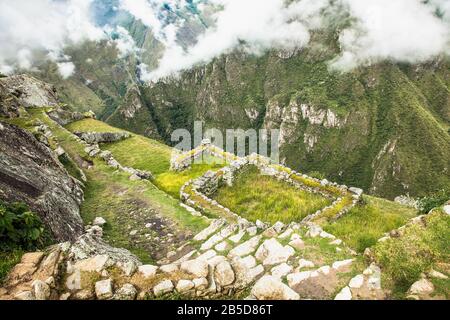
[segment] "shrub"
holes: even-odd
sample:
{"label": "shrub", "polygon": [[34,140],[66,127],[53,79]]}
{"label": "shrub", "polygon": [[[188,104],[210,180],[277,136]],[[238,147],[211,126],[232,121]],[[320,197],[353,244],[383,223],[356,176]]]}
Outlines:
{"label": "shrub", "polygon": [[17,248],[28,249],[32,249],[42,244],[44,240],[44,229],[40,218],[30,211],[26,205],[22,203],[7,204],[0,202],[0,249],[6,251],[12,250]]}
{"label": "shrub", "polygon": [[444,204],[450,199],[450,188],[446,188],[448,189],[443,189],[429,196],[424,197],[420,199],[419,200],[419,207],[421,212],[423,213],[427,213],[431,211],[431,210]]}

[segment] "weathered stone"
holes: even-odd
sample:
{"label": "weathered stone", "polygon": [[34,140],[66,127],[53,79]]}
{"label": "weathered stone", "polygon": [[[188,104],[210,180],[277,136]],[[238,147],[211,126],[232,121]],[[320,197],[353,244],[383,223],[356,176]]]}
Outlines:
{"label": "weathered stone", "polygon": [[[138,272],[144,276],[144,278],[153,278],[151,277],[157,276],[156,275],[158,268],[157,266],[149,265],[143,265],[138,267]],[[178,268],[175,269],[178,270]]]}
{"label": "weathered stone", "polygon": [[428,275],[433,278],[445,280],[446,279],[448,279],[448,275],[447,277],[446,275],[442,273],[432,269],[429,273]]}
{"label": "weathered stone", "polygon": [[176,289],[179,293],[184,293],[193,289],[195,286],[194,282],[190,280],[179,280],[177,284]]}
{"label": "weathered stone", "polygon": [[304,244],[303,240],[299,239],[296,239],[291,241],[290,240],[289,245],[292,247],[297,250],[299,250],[299,251],[304,249],[305,247],[305,242]]}
{"label": "weathered stone", "polygon": [[125,276],[129,277],[133,275],[136,271],[138,267],[134,261],[124,261],[126,262],[119,261],[116,265],[122,270]]}
{"label": "weathered stone", "polygon": [[237,233],[237,234],[230,237],[229,236],[229,240],[236,244],[240,242],[242,238],[246,233],[245,231],[241,231]]}
{"label": "weathered stone", "polygon": [[154,287],[153,290],[154,295],[158,297],[159,296],[172,292],[174,288],[172,281],[168,280],[164,280]]}
{"label": "weathered stone", "polygon": [[289,265],[285,263],[283,263],[279,265],[272,268],[271,271],[272,276],[276,277],[277,278],[281,278],[292,272],[293,268]]}
{"label": "weathered stone", "polygon": [[205,279],[208,275],[209,270],[207,261],[197,259],[196,260],[192,260],[184,262],[181,265],[181,270],[188,273],[193,275],[199,278],[205,277]]}
{"label": "weathered stone", "polygon": [[97,299],[101,300],[105,300],[109,299],[113,297],[113,293],[112,280],[108,279],[106,280],[99,281],[95,283],[95,292]]}
{"label": "weathered stone", "polygon": [[278,233],[278,234],[282,232],[285,227],[285,224],[279,221],[273,225],[274,230]]}
{"label": "weathered stone", "polygon": [[220,251],[218,252],[223,252],[229,249],[230,245],[229,246],[228,242],[224,241],[220,243],[215,246],[215,250]]}
{"label": "weathered stone", "polygon": [[328,233],[324,231],[322,231],[319,236],[322,238],[330,239],[334,239],[336,238],[335,236]]}
{"label": "weathered stone", "polygon": [[71,177],[59,162],[51,150],[41,143],[30,133],[13,125],[1,122],[3,129],[0,135],[0,191],[0,198],[7,202],[22,202],[27,204],[31,211],[35,212],[43,221],[45,225],[57,241],[75,241],[84,231],[83,222],[80,215],[80,206],[83,200],[83,191],[80,183]]}
{"label": "weathered stone", "polygon": [[286,239],[291,236],[291,235],[293,232],[294,231],[290,228],[289,228],[277,237],[280,239]]}
{"label": "weathered stone", "polygon": [[331,272],[331,268],[328,266],[323,266],[321,267],[316,271],[324,275],[327,275]]}
{"label": "weathered stone", "polygon": [[229,262],[225,261],[223,261],[216,266],[214,274],[216,283],[222,287],[230,285],[234,282],[235,278],[235,275],[233,270]]}
{"label": "weathered stone", "polygon": [[223,241],[224,239],[220,234],[216,234],[211,237],[205,242],[201,245],[200,250],[203,251],[204,251],[208,250],[212,248],[217,244]]}
{"label": "weathered stone", "polygon": [[337,246],[342,244],[342,240],[341,239],[337,239],[332,241],[331,240],[330,245],[335,245]]}
{"label": "weathered stone", "polygon": [[354,187],[350,187],[349,190],[351,192],[358,196],[361,196],[363,194],[363,190],[359,188]]}
{"label": "weathered stone", "polygon": [[93,223],[94,226],[98,226],[102,227],[107,223],[105,219],[101,217],[96,217],[93,222]]}
{"label": "weathered stone", "polygon": [[206,290],[208,287],[208,280],[206,278],[202,277],[203,278],[199,278],[193,279],[193,282],[196,290],[201,290],[199,291]]}
{"label": "weathered stone", "polygon": [[44,256],[44,253],[42,252],[35,252],[31,253],[27,253],[23,255],[21,259],[21,263],[26,264],[30,264],[35,266],[39,264]]}
{"label": "weathered stone", "polygon": [[72,295],[72,298],[75,300],[92,300],[95,298],[95,294],[94,293],[91,289],[85,289],[78,291]]}
{"label": "weathered stone", "polygon": [[244,256],[254,252],[262,237],[260,236],[256,236],[236,247],[229,252],[230,257],[231,256]]}
{"label": "weathered stone", "polygon": [[165,265],[160,267],[160,270],[165,273],[171,273],[175,272],[179,270],[179,267],[177,265],[173,264],[168,264],[170,265]]}
{"label": "weathered stone", "polygon": [[334,300],[352,300],[352,293],[349,287],[345,287],[337,294]]}
{"label": "weathered stone", "polygon": [[444,206],[443,209],[444,213],[447,213],[445,214],[450,215],[450,204],[448,204]]}
{"label": "weathered stone", "polygon": [[222,219],[218,219],[220,220],[215,220],[211,222],[210,226],[202,231],[194,237],[194,240],[197,241],[203,241],[207,239],[208,237],[214,233],[226,223],[226,221]]}
{"label": "weathered stone", "polygon": [[110,266],[111,266],[108,255],[96,255],[94,257],[82,260],[77,262],[74,266],[75,269],[78,269],[83,272],[100,272],[104,269]]}
{"label": "weathered stone", "polygon": [[83,289],[81,287],[81,274],[79,269],[77,269],[76,271],[66,278],[66,288],[72,291]]}
{"label": "weathered stone", "polygon": [[421,280],[415,282],[411,287],[408,292],[411,294],[423,295],[431,294],[434,290],[434,285],[429,280],[425,279],[421,279]]}
{"label": "weathered stone", "polygon": [[24,291],[15,295],[14,298],[17,300],[37,300],[31,291]]}
{"label": "weathered stone", "polygon": [[349,285],[350,288],[353,288],[358,289],[362,287],[364,283],[364,276],[362,275],[358,275],[356,276],[350,280]]}
{"label": "weathered stone", "polygon": [[288,283],[291,288],[310,278],[311,274],[311,271],[305,271],[303,272],[293,273],[288,275],[287,278]]}
{"label": "weathered stone", "polygon": [[217,254],[214,250],[209,250],[196,258],[199,260],[207,261],[209,260],[218,255]]}
{"label": "weathered stone", "polygon": [[299,264],[298,268],[300,269],[305,268],[314,268],[315,266],[315,264],[311,261],[303,259],[301,259],[299,260]]}
{"label": "weathered stone", "polygon": [[285,262],[292,256],[296,253],[293,248],[289,246],[283,247],[276,239],[272,238],[265,241],[258,249],[255,255],[255,257],[265,265],[273,265]]}
{"label": "weathered stone", "polygon": [[67,300],[71,297],[71,293],[70,292],[66,292],[66,293],[61,294],[59,298],[59,300],[63,301]]}
{"label": "weathered stone", "polygon": [[258,280],[252,290],[252,295],[256,297],[259,300],[298,300],[299,296],[296,292],[281,282],[278,278],[271,276],[265,276]]}
{"label": "weathered stone", "polygon": [[346,260],[334,262],[331,267],[337,271],[342,272],[349,269],[352,264],[354,259],[348,259]]}
{"label": "weathered stone", "polygon": [[131,284],[126,284],[119,288],[114,295],[114,299],[117,300],[135,300],[137,295],[137,291],[135,287]]}

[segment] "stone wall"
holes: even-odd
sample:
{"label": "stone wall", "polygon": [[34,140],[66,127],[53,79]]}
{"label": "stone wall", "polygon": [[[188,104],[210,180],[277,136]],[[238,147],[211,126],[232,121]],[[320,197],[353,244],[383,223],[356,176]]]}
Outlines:
{"label": "stone wall", "polygon": [[279,180],[284,181],[295,187],[312,193],[316,193],[333,200],[332,204],[308,215],[304,220],[305,222],[312,221],[325,215],[333,215],[332,219],[338,219],[344,215],[360,201],[363,193],[361,189],[346,186],[330,182],[327,179],[321,180],[302,174],[282,165],[277,164],[273,164],[269,158],[254,154],[241,158],[226,152],[219,148],[214,146],[206,139],[199,147],[189,152],[182,154],[178,154],[172,159],[171,164],[172,170],[182,171],[190,167],[194,160],[207,156],[212,156],[224,160],[228,165],[221,169],[215,172],[209,171],[199,178],[190,181],[183,186],[180,192],[181,199],[188,205],[206,214],[212,210],[224,214],[225,217],[230,217],[239,218],[239,216],[210,198],[222,185],[232,186],[234,180],[237,175],[252,165],[258,167],[262,174],[271,176]]}

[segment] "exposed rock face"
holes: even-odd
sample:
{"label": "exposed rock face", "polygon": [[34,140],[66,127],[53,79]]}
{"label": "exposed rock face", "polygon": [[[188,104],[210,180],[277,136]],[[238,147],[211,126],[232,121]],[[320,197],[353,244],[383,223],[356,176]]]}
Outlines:
{"label": "exposed rock face", "polygon": [[[26,108],[31,107],[53,106],[58,105],[58,97],[55,88],[48,84],[28,75],[16,75],[4,78],[0,78],[0,90],[2,93],[5,91],[17,98],[18,105],[22,106]],[[12,108],[14,105],[10,105]]]}
{"label": "exposed rock face", "polygon": [[55,158],[50,150],[37,140],[34,136],[15,126],[0,122],[0,180],[0,199],[9,202],[24,202],[41,217],[56,239],[60,241],[74,240],[83,233],[83,225],[79,208],[83,198],[83,192],[79,182],[70,176],[67,172]]}
{"label": "exposed rock face", "polygon": [[74,112],[60,108],[56,108],[47,114],[53,120],[59,124],[59,125],[64,126],[73,122],[81,120],[85,118],[85,117],[86,116],[79,112]]}
{"label": "exposed rock face", "polygon": [[102,143],[110,143],[119,141],[130,137],[130,134],[126,132],[114,132],[116,133],[108,132],[103,132],[105,133],[97,132],[76,132],[75,134],[89,144]]}

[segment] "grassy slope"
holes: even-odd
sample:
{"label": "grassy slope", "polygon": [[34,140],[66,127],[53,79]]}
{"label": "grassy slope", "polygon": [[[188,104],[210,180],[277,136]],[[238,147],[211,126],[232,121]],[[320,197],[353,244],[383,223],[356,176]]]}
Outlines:
{"label": "grassy slope", "polygon": [[383,199],[366,196],[364,198],[365,205],[360,205],[355,207],[347,213],[344,217],[333,223],[328,223],[324,225],[324,229],[328,232],[332,233],[359,252],[363,252],[365,248],[369,247],[375,244],[380,237],[385,233],[404,225],[409,219],[418,214],[415,209],[409,208],[393,202]]}
{"label": "grassy slope", "polygon": [[[439,210],[437,210],[426,217],[426,228],[418,225],[411,225],[407,227],[404,234],[399,238],[393,238],[375,245],[372,249],[375,259],[383,269],[385,283],[392,290],[395,297],[404,298],[406,292],[412,283],[420,279],[420,275],[433,269],[450,276],[450,271],[448,263],[450,256],[450,217]],[[436,287],[435,293],[442,298],[449,299],[450,293],[449,280],[438,280],[434,279],[433,282]]]}
{"label": "grassy slope", "polygon": [[[193,164],[191,169],[180,173],[170,172],[170,160],[172,152],[172,148],[156,141],[139,135],[134,135],[130,138],[119,142],[103,145],[102,148],[111,151],[116,159],[123,165],[152,172],[155,178],[154,183],[162,190],[166,192],[175,198],[179,198],[179,190],[186,182],[202,175],[209,170],[219,169],[224,166],[214,159],[205,159],[207,163],[201,164]],[[71,131],[85,131],[112,132],[123,131],[107,124],[93,119],[87,119],[67,125],[67,129]]]}
{"label": "grassy slope", "polygon": [[[90,223],[96,216],[102,216],[109,221],[108,226],[105,231],[105,237],[111,244],[126,248],[139,256],[143,262],[150,262],[149,253],[144,251],[142,247],[134,245],[130,242],[127,226],[133,223],[126,213],[132,203],[137,203],[156,211],[176,223],[181,230],[185,229],[194,233],[199,231],[207,226],[207,221],[202,218],[194,217],[185,210],[179,206],[179,202],[147,181],[130,181],[127,174],[108,168],[101,159],[90,159],[94,164],[93,168],[85,171],[88,180],[85,191],[85,201],[82,206],[81,213],[85,223]],[[89,159],[83,150],[83,146],[76,141],[74,135],[51,120],[40,110],[33,110],[30,119],[23,118],[12,121],[23,127],[29,126],[33,119],[39,119],[49,126],[59,143],[73,159]],[[99,121],[88,120],[81,123],[81,127],[89,128],[89,131],[105,131],[116,130]],[[157,154],[152,154],[157,158]]]}
{"label": "grassy slope", "polygon": [[240,174],[235,181],[233,187],[224,187],[220,189],[214,197],[217,201],[231,210],[252,221],[260,220],[272,223],[279,221],[287,223],[294,221],[300,222],[306,215],[311,214],[320,209],[330,204],[330,200],[318,195],[299,190],[285,183],[268,176],[260,175],[259,170],[255,167]]}

